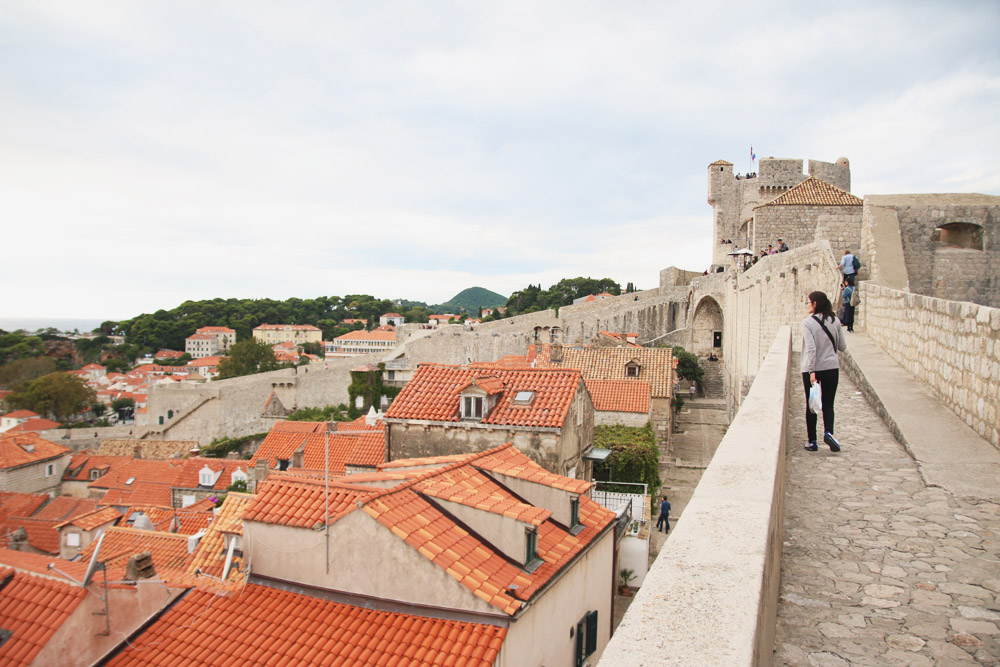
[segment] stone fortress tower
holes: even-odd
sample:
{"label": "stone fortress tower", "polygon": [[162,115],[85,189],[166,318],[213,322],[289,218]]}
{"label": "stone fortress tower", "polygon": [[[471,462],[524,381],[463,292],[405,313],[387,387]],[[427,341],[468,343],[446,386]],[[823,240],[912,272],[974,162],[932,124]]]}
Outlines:
{"label": "stone fortress tower", "polygon": [[[732,263],[728,253],[736,249],[749,247],[759,254],[760,248],[753,247],[753,224],[754,208],[772,201],[792,188],[804,182],[811,176],[846,192],[850,192],[850,168],[848,158],[840,158],[834,163],[808,160],[808,174],[803,173],[803,161],[799,159],[762,158],[759,162],[759,172],[753,177],[741,177],[737,179],[733,171],[733,164],[724,160],[713,161],[708,168],[708,203],[713,207],[713,266],[731,267]],[[733,244],[724,244],[725,240],[731,240]]]}

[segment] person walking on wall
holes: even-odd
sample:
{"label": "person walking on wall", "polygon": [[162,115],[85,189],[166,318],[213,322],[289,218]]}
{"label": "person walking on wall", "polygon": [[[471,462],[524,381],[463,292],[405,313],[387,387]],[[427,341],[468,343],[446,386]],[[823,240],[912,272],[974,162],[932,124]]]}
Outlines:
{"label": "person walking on wall", "polygon": [[660,505],[660,512],[656,527],[664,533],[669,533],[669,514],[671,506],[665,495]]}
{"label": "person walking on wall", "polygon": [[690,394],[690,399],[694,400],[697,390],[696,383],[692,383],[689,390]]}
{"label": "person walking on wall", "polygon": [[855,315],[855,295],[856,287],[850,284],[845,281],[843,285],[843,289],[841,297],[843,310],[843,317],[841,321],[847,332],[853,332],[854,319]]}
{"label": "person walking on wall", "polygon": [[845,281],[849,284],[853,286],[855,282],[856,275],[855,262],[855,258],[849,248],[845,250],[839,267],[843,275]]}
{"label": "person walking on wall", "polygon": [[[846,349],[846,339],[841,324],[834,314],[831,302],[824,292],[814,291],[806,298],[806,308],[809,315],[802,321],[803,337],[801,359],[801,370],[807,401],[812,385],[818,383],[821,391],[824,429],[824,441],[833,452],[839,452],[842,446],[834,436],[834,401],[839,380],[839,360],[836,352]],[[817,451],[817,416],[806,407],[806,420],[808,440],[804,446],[807,451]]]}

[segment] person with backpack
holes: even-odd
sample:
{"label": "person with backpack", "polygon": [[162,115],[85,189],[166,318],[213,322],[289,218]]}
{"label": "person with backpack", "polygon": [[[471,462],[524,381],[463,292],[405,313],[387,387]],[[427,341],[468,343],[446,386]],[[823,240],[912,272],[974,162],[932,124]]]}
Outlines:
{"label": "person with backpack", "polygon": [[[824,292],[814,291],[806,298],[806,307],[809,314],[802,322],[803,336],[801,358],[801,371],[807,402],[813,384],[820,384],[824,432],[824,440],[832,452],[839,452],[842,446],[834,436],[834,401],[839,380],[839,360],[836,352],[846,349],[846,339],[839,321],[834,314],[831,302]],[[806,420],[808,441],[803,447],[808,451],[817,451],[817,415],[806,406]]]}
{"label": "person with backpack", "polygon": [[850,284],[845,281],[842,285],[843,289],[841,297],[842,302],[843,314],[841,321],[847,332],[853,332],[855,309],[857,304],[856,287]]}
{"label": "person with backpack", "polygon": [[857,257],[847,248],[844,252],[840,265],[840,269],[844,278],[850,285],[854,285],[857,272],[860,268],[861,264]]}

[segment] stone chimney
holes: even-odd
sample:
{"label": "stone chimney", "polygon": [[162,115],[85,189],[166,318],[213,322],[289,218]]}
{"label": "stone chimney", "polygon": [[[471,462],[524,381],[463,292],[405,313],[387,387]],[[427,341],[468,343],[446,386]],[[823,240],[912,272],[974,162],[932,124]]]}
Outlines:
{"label": "stone chimney", "polygon": [[136,459],[142,459],[142,450],[141,445],[135,445],[133,449],[133,457]]}
{"label": "stone chimney", "polygon": [[137,581],[141,579],[149,579],[154,578],[156,574],[150,552],[146,551],[135,555],[130,558],[127,564],[125,578],[126,581]]}
{"label": "stone chimney", "polygon": [[267,459],[262,457],[258,459],[253,469],[250,470],[248,490],[251,493],[255,493],[258,484],[266,479],[268,472],[268,464]]}
{"label": "stone chimney", "polygon": [[292,453],[290,468],[304,468],[304,445]]}
{"label": "stone chimney", "polygon": [[554,363],[561,363],[563,360],[563,348],[561,343],[552,343],[550,346],[550,360]]}

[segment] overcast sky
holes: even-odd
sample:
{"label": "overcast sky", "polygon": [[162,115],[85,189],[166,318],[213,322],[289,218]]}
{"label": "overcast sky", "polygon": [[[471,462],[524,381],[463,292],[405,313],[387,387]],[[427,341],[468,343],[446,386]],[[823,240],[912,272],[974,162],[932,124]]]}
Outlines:
{"label": "overcast sky", "polygon": [[748,172],[751,144],[759,157],[850,159],[854,193],[969,192],[1000,194],[1000,2],[719,3],[543,1],[451,2],[60,2],[0,0],[0,214],[3,254],[0,288],[3,316],[124,318],[211,297],[306,297],[360,293],[438,303],[473,284],[506,294],[525,285],[584,275],[655,288],[659,269],[672,265],[700,271],[711,262],[711,210],[705,201],[707,164],[721,158]]}

